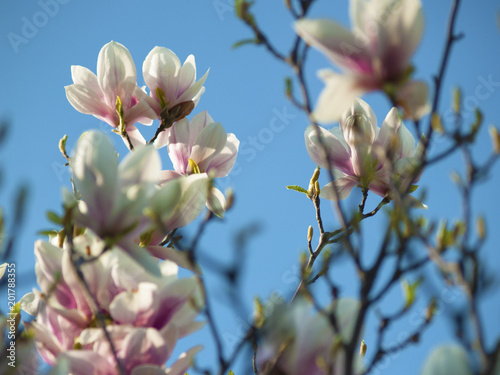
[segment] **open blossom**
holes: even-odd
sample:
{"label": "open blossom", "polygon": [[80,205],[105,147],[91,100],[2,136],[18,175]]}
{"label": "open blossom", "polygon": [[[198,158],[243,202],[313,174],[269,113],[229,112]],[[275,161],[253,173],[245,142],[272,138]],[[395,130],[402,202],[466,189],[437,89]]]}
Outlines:
{"label": "open blossom", "polygon": [[[139,148],[131,152],[119,164],[117,155],[109,138],[97,131],[91,131],[82,135],[75,150],[71,165],[74,183],[80,197],[76,203],[75,220],[77,225],[90,229],[100,237],[116,243],[146,269],[154,273],[158,273],[155,261],[146,250],[134,243],[136,238],[161,224],[160,233],[187,225],[199,215],[204,208],[208,190],[208,176],[204,173],[179,179],[162,187],[158,186],[161,170],[161,161],[157,150],[151,145]],[[169,259],[170,253],[155,251],[155,256],[164,259]],[[71,196],[65,200],[67,205],[72,205]]]}
{"label": "open blossom", "polygon": [[332,167],[336,179],[323,187],[319,195],[323,198],[332,200],[336,198],[333,184],[335,183],[340,200],[346,198],[350,193],[353,187],[358,186],[365,188],[383,197],[390,193],[391,187],[398,183],[407,183],[416,182],[420,176],[414,176],[415,168],[420,163],[414,138],[402,122],[396,108],[391,109],[380,128],[377,127],[377,119],[371,107],[361,99],[357,99],[343,115],[339,125],[329,131],[323,128],[319,128],[328,159],[325,159],[323,150],[317,136],[314,126],[309,126],[305,132],[305,141],[307,150],[312,160],[323,168]]}
{"label": "open blossom", "polygon": [[325,19],[300,19],[295,26],[297,33],[309,44],[324,53],[332,62],[343,70],[343,74],[339,74],[327,69],[319,70],[319,76],[324,82],[326,86],[320,96],[314,114],[319,122],[336,122],[353,100],[368,91],[383,90],[387,92],[393,101],[404,109],[406,117],[418,119],[428,111],[427,100],[427,86],[425,82],[408,80],[412,69],[409,61],[421,39],[423,28],[423,17],[420,0],[404,0],[396,2],[385,0],[350,0],[350,12],[352,27],[351,31],[336,22]]}
{"label": "open blossom", "polygon": [[[196,81],[196,70],[195,59],[193,55],[189,55],[182,67],[179,59],[175,53],[167,48],[156,46],[147,56],[143,64],[143,74],[144,80],[150,91],[151,100],[149,100],[150,105],[156,113],[157,117],[161,119],[165,117],[171,116],[170,121],[175,121],[187,116],[198,102],[205,89],[203,85],[208,74],[208,70],[203,77]],[[189,102],[193,103],[183,108],[181,104]],[[176,110],[173,109],[179,105]],[[174,111],[174,114],[168,113]]]}
{"label": "open blossom", "polygon": [[446,375],[450,374],[459,375],[471,375],[475,372],[473,372],[467,351],[458,345],[454,344],[455,345],[444,345],[437,348],[432,352],[425,363],[421,373],[423,375]]}
{"label": "open blossom", "polygon": [[[164,364],[170,357],[177,340],[200,328],[203,323],[194,321],[201,307],[199,288],[194,278],[177,279],[177,265],[169,261],[160,262],[161,275],[157,277],[136,266],[135,261],[117,248],[111,248],[95,260],[80,267],[94,299],[105,316],[107,327],[122,366],[128,374],[136,374],[144,366],[155,369],[160,373],[165,373]],[[37,280],[42,292],[35,291],[22,298],[21,307],[27,312],[37,317],[36,321],[25,323],[34,333],[39,354],[46,363],[66,367],[68,374],[118,374],[114,357],[102,330],[96,321],[88,301],[86,292],[71,264],[68,249],[63,249],[48,242],[38,241],[35,246]],[[87,233],[74,238],[74,248],[77,254],[85,258],[100,254],[105,243],[93,235]],[[192,363],[181,358],[180,366],[184,372]],[[200,348],[193,348],[189,358]]]}
{"label": "open blossom", "polygon": [[[119,43],[112,41],[102,47],[98,57],[97,66],[97,76],[87,68],[80,66],[72,66],[72,77],[74,84],[65,87],[67,98],[74,108],[83,114],[90,114],[116,128],[123,122],[125,129],[133,144],[144,144],[145,140],[134,125],[137,122],[150,126],[157,115],[147,102],[148,95],[138,87],[136,81],[137,77],[135,65],[129,52],[124,46]],[[120,118],[120,112],[117,108],[117,102],[119,102],[123,111],[123,118]]]}
{"label": "open blossom", "polygon": [[[336,317],[340,331],[337,335],[325,314],[318,313],[310,303],[303,299],[297,299],[289,305],[276,305],[270,317],[266,319],[262,329],[263,337],[258,349],[256,360],[261,373],[265,375],[277,373],[287,375],[317,375],[344,374],[344,356],[343,349],[338,340],[349,341],[352,337],[357,314],[359,307],[359,302],[351,299],[339,299],[331,308]],[[362,368],[361,357],[357,357],[354,364],[354,373],[360,373]]]}
{"label": "open blossom", "polygon": [[[193,117],[190,121],[183,119],[177,122],[174,126],[160,134],[155,143],[155,147],[159,148],[167,146],[168,153],[174,167],[174,171],[162,171],[160,179],[162,183],[178,177],[201,173],[205,173],[212,177],[218,178],[228,176],[235,163],[239,146],[239,141],[233,133],[228,134],[220,123],[216,123],[206,111]],[[221,215],[225,204],[225,198],[219,190],[213,187],[208,198],[208,206],[215,213]]]}

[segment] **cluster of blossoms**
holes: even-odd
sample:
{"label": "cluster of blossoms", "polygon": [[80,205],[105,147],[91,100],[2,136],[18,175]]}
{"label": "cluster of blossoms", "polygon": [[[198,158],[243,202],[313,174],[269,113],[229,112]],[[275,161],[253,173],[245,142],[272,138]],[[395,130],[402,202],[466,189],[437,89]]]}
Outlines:
{"label": "cluster of blossoms", "polygon": [[[178,339],[198,330],[204,323],[195,320],[204,306],[203,292],[197,276],[181,279],[177,277],[179,266],[199,274],[199,268],[189,257],[188,253],[168,246],[168,240],[176,230],[194,221],[206,207],[221,218],[227,206],[225,196],[213,185],[213,179],[227,176],[233,167],[240,143],[234,134],[230,134],[205,111],[194,116],[190,121],[186,118],[198,103],[207,74],[197,81],[194,57],[190,55],[182,66],[176,55],[166,48],[155,47],[147,57],[143,66],[144,79],[150,90],[149,96],[136,82],[136,70],[129,51],[118,42],[109,42],[99,52],[96,75],[85,67],[72,66],[73,85],[66,87],[67,98],[74,108],[85,114],[91,114],[112,126],[123,139],[131,152],[120,162],[111,140],[101,132],[89,131],[81,136],[69,161],[74,191],[63,190],[64,215],[61,219],[62,230],[53,234],[49,241],[36,241],[35,248],[37,281],[40,288],[23,297],[20,304],[23,310],[37,318],[25,326],[33,333],[40,356],[59,374],[85,375],[90,374],[158,374],[183,375],[192,364],[193,357],[202,347],[195,347],[182,354],[172,365],[166,366]],[[155,119],[159,120],[158,132],[148,143],[134,124],[151,125]],[[175,170],[162,170],[160,151],[165,146]]]}

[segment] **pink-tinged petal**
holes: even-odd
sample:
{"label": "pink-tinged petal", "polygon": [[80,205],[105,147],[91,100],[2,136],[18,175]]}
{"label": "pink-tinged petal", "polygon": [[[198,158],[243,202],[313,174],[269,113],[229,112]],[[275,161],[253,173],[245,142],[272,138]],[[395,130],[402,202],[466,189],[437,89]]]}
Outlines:
{"label": "pink-tinged petal", "polygon": [[[127,134],[134,148],[138,148],[146,145],[146,141],[139,130],[133,125],[130,125],[126,127]],[[128,147],[128,141],[122,137],[122,139]]]}
{"label": "pink-tinged petal", "polygon": [[[204,347],[200,346],[196,346],[187,352],[181,354],[176,362],[166,370],[166,375],[184,375],[189,368],[193,365],[194,361],[194,356]],[[134,375],[136,374],[131,374]]]}
{"label": "pink-tinged petal", "polygon": [[213,213],[220,218],[223,218],[225,211],[226,204],[226,200],[223,194],[218,188],[212,187],[208,196],[206,204],[207,208]]}
{"label": "pink-tinged petal", "polygon": [[78,111],[84,114],[90,114],[106,122],[115,128],[118,123],[118,118],[114,110],[104,103],[99,96],[96,96],[95,93],[85,86],[78,84],[74,84],[65,87],[66,92],[66,96],[71,105]]}
{"label": "pink-tinged petal", "polygon": [[19,302],[20,302],[20,309],[33,316],[37,316],[40,300],[40,293],[31,292],[24,295]]}
{"label": "pink-tinged petal", "polygon": [[233,133],[227,134],[227,139],[226,144],[223,150],[212,159],[209,166],[207,170],[208,173],[213,173],[214,177],[225,177],[229,174],[233,167],[236,161],[240,142]]}
{"label": "pink-tinged petal", "polygon": [[111,41],[102,48],[99,54],[97,64],[97,76],[99,84],[105,95],[108,104],[111,105],[115,104],[117,95],[121,96],[122,101],[126,101],[124,97],[130,96],[136,85],[136,69],[129,51],[121,44],[117,42]]}
{"label": "pink-tinged petal", "polygon": [[96,375],[117,375],[116,367],[98,353],[88,350],[71,350],[63,353],[58,357],[58,361],[64,361],[71,375],[87,375],[91,374]]}
{"label": "pink-tinged petal", "polygon": [[80,66],[71,66],[71,71],[73,83],[85,86],[89,91],[93,93],[97,96],[102,100],[104,96],[98,82],[96,75],[88,69],[84,67]]}
{"label": "pink-tinged petal", "polygon": [[181,189],[181,193],[177,197],[176,206],[165,219],[165,226],[170,230],[185,226],[194,220],[204,209],[207,197],[208,189],[208,176],[204,173],[199,174],[194,174],[186,177],[182,177],[174,181],[179,181]]}
{"label": "pink-tinged petal", "polygon": [[338,121],[355,99],[371,88],[367,87],[363,87],[363,82],[358,79],[358,77],[350,75],[340,75],[330,70],[326,69],[318,71],[318,76],[324,81],[325,87],[322,91],[318,99],[313,115],[320,122],[329,123]]}
{"label": "pink-tinged petal", "polygon": [[160,366],[164,364],[168,358],[168,350],[165,341],[156,329],[148,328],[146,329],[138,328],[129,333],[123,340],[119,355],[123,362],[126,369],[130,372],[136,366],[144,364],[151,364]]}
{"label": "pink-tinged petal", "polygon": [[397,93],[396,100],[398,105],[402,107],[404,111],[404,118],[408,118],[413,120],[417,120],[430,112],[430,106],[427,100],[428,94],[428,85],[423,81],[410,81],[403,86]]}
{"label": "pink-tinged petal", "polygon": [[158,183],[161,185],[169,181],[180,177],[183,176],[183,175],[175,171],[169,170],[163,170],[165,171],[161,171],[159,175],[159,179]]}
{"label": "pink-tinged petal", "polygon": [[158,299],[158,287],[152,283],[139,283],[139,287],[132,291],[125,291],[117,295],[113,300],[109,307],[109,312],[114,321],[120,324],[127,324],[146,327],[151,325],[161,302]]}
{"label": "pink-tinged petal", "polygon": [[[321,127],[319,128],[325,149],[326,147],[327,156],[330,161],[330,167],[334,167],[341,170],[346,173],[352,174],[352,168],[350,160],[350,155],[341,142],[332,133]],[[305,142],[308,153],[313,162],[325,169],[328,169],[329,165],[325,156],[325,150],[323,150],[317,136],[317,132],[314,126],[310,126],[306,128],[305,135]]]}
{"label": "pink-tinged petal", "polygon": [[65,350],[52,332],[45,326],[35,321],[29,323],[27,322],[23,322],[25,329],[30,330],[34,335],[36,339],[35,342],[38,352],[42,359],[48,364],[52,366],[56,365],[56,359],[59,354]]}
{"label": "pink-tinged petal", "polygon": [[151,91],[151,97],[158,101],[159,101],[156,95],[156,88],[160,87],[165,94],[167,103],[169,102],[173,103],[177,98],[179,80],[178,76],[181,68],[181,64],[176,54],[168,48],[160,47],[154,47],[146,58],[143,64],[143,75],[145,83]]}
{"label": "pink-tinged petal", "polygon": [[124,113],[124,122],[130,126],[138,122],[148,126],[152,124],[153,120],[157,118],[157,116],[155,112],[149,105],[145,100],[139,102],[131,108]]}
{"label": "pink-tinged petal", "polygon": [[194,141],[190,158],[196,162],[202,172],[205,172],[208,168],[213,157],[218,154],[224,149],[227,139],[227,134],[223,126],[219,123],[208,123],[198,135]]}
{"label": "pink-tinged petal", "polygon": [[[381,127],[376,140],[375,145],[381,148],[383,152],[387,153],[391,152],[399,156],[401,146],[397,142],[393,145],[392,142],[396,141],[395,137],[397,136],[399,129],[402,124],[402,122],[396,107],[393,107],[389,112],[386,117]],[[391,146],[395,145],[399,146],[398,149],[390,150]]]}
{"label": "pink-tinged petal", "polygon": [[192,118],[189,124],[190,132],[189,145],[189,149],[191,150],[195,140],[197,137],[208,124],[215,122],[211,116],[210,116],[206,110],[200,113],[199,113]]}
{"label": "pink-tinged petal", "polygon": [[112,143],[104,134],[96,131],[89,131],[82,135],[77,145],[73,158],[72,172],[75,184],[82,197],[82,201],[86,203],[87,214],[95,223],[89,227],[93,227],[99,223],[102,224],[102,229],[106,229],[106,220],[108,215],[112,210],[114,205],[116,194],[118,178],[118,158],[116,154]]}
{"label": "pink-tinged petal", "polygon": [[314,20],[306,19],[302,19],[296,22],[295,27],[297,34],[310,45],[324,53],[330,60],[341,67],[357,74],[365,75],[369,75],[373,73],[371,58],[366,52],[362,45],[351,32],[343,26],[333,21],[326,19],[320,19]]}
{"label": "pink-tinged petal", "polygon": [[143,183],[150,183],[155,184],[158,180],[158,175],[161,170],[161,160],[158,151],[151,145],[147,145],[147,146],[140,148],[129,153],[120,164],[118,168],[118,172],[120,177],[120,186],[125,187]]}
{"label": "pink-tinged petal", "polygon": [[178,98],[177,102],[180,103],[182,102],[191,100],[197,105],[202,94],[204,93],[205,89],[203,85],[208,75],[209,71],[208,69],[207,72],[195,83],[190,87]]}
{"label": "pink-tinged petal", "polygon": [[180,70],[178,95],[180,96],[195,82],[196,76],[196,68],[195,59],[193,55],[189,55],[186,59],[181,69]]}
{"label": "pink-tinged petal", "polygon": [[366,129],[363,129],[363,133],[369,134],[370,143],[374,140],[378,130],[377,125],[377,119],[375,114],[373,110],[370,105],[360,98],[357,98],[351,102],[349,106],[343,114],[340,123],[340,127],[342,130],[342,123],[346,121],[350,117],[356,115],[361,115],[365,117],[368,121],[363,123],[366,125]]}
{"label": "pink-tinged petal", "polygon": [[334,182],[330,182],[320,189],[320,197],[324,199],[335,201],[337,197],[335,193],[335,189],[333,184],[335,184],[337,191],[339,200],[343,200],[349,196],[351,191],[359,182],[355,177],[347,176],[335,179]]}
{"label": "pink-tinged petal", "polygon": [[188,165],[188,160],[191,154],[190,139],[193,129],[191,129],[190,123],[186,117],[174,124],[171,128],[166,130],[161,133],[155,142],[155,147],[160,148],[167,144],[168,148],[168,153],[174,167],[175,171],[182,174],[186,174],[186,169]]}
{"label": "pink-tinged petal", "polygon": [[406,158],[415,156],[416,151],[415,144],[415,140],[413,136],[409,131],[403,123],[398,130],[398,136],[400,141],[401,147],[401,151],[400,158]]}

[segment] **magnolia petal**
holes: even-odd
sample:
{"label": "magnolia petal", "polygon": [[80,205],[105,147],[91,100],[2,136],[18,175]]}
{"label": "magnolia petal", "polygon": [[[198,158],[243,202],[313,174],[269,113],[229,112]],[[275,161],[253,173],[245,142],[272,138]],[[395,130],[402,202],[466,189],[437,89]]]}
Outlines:
{"label": "magnolia petal", "polygon": [[349,176],[344,177],[335,179],[334,182],[330,182],[320,189],[320,197],[324,199],[335,201],[336,199],[335,189],[333,183],[336,186],[339,200],[343,200],[349,196],[351,191],[359,182],[356,178]]}
{"label": "magnolia petal", "polygon": [[295,28],[298,35],[310,45],[324,53],[332,62],[354,73],[370,75],[373,71],[370,58],[360,44],[352,32],[336,22],[326,19],[318,19],[314,20],[306,19],[301,19],[295,23]]}
{"label": "magnolia petal", "polygon": [[[380,147],[384,153],[388,153],[392,144],[393,139],[397,136],[398,131],[402,125],[402,122],[396,107],[393,107],[389,112],[383,122],[379,132],[376,140],[375,145]],[[401,148],[400,142],[397,142],[398,149],[391,151],[395,154],[399,156]]]}
{"label": "magnolia petal", "polygon": [[208,75],[209,71],[208,69],[207,71],[198,81],[193,84],[178,98],[177,102],[180,103],[186,101],[191,100],[197,105],[201,96],[204,92],[205,90],[203,86],[204,83]]}
{"label": "magnolia petal", "polygon": [[165,182],[160,190],[154,194],[151,200],[150,207],[151,211],[159,218],[172,216],[176,207],[182,193],[181,178],[176,178]]}
{"label": "magnolia petal", "polygon": [[173,179],[179,178],[179,177],[183,176],[183,175],[175,171],[169,170],[163,170],[165,171],[161,171],[159,175],[159,179],[158,183],[161,185]]}
{"label": "magnolia petal", "polygon": [[223,126],[219,123],[208,123],[194,140],[190,158],[197,163],[201,171],[206,171],[208,168],[213,157],[221,152],[225,147],[227,139],[227,134]]}
{"label": "magnolia petal", "polygon": [[189,149],[191,150],[195,140],[198,136],[208,124],[215,122],[211,116],[209,115],[208,111],[204,111],[199,113],[193,117],[189,123],[190,132],[189,137]]}
{"label": "magnolia petal", "polygon": [[437,348],[432,352],[425,363],[421,375],[446,375],[450,374],[459,375],[472,375],[473,373],[468,353],[460,346],[456,345],[445,345]]}
{"label": "magnolia petal", "polygon": [[98,82],[97,77],[94,73],[87,68],[80,66],[73,65],[71,68],[71,73],[74,84],[83,85],[91,92],[102,100],[104,96]]}
{"label": "magnolia petal", "polygon": [[115,128],[118,124],[118,119],[115,113],[115,111],[108,106],[92,91],[87,87],[80,84],[72,84],[74,85],[65,86],[66,96],[71,105],[78,111],[84,114],[90,114],[106,122]]}
{"label": "magnolia petal", "polygon": [[377,119],[375,114],[371,107],[363,100],[359,98],[355,98],[343,114],[340,123],[340,127],[344,134],[344,137],[347,141],[349,137],[346,134],[344,130],[346,123],[351,116],[356,116],[361,115],[365,120],[359,125],[365,125],[360,129],[358,129],[358,133],[360,130],[366,137],[368,143],[373,143],[378,131],[377,124]]}
{"label": "magnolia petal", "polygon": [[222,219],[224,215],[225,211],[226,204],[226,200],[223,194],[218,188],[212,187],[208,196],[206,204],[207,208],[213,213],[217,216]]}
{"label": "magnolia petal", "polygon": [[136,85],[136,69],[130,53],[123,45],[117,42],[112,41],[103,46],[98,56],[97,67],[97,77],[99,84],[105,95],[107,103],[112,106],[115,103],[117,95],[121,95],[121,99],[125,101],[125,97],[129,97],[133,94],[128,90],[133,90]]}
{"label": "magnolia petal", "polygon": [[191,152],[191,135],[194,129],[191,129],[192,120],[191,124],[186,117],[177,122],[169,129],[161,133],[155,143],[155,147],[160,148],[166,144],[168,148],[168,155],[175,169],[178,173],[185,174]]}
{"label": "magnolia petal", "polygon": [[163,367],[151,365],[141,365],[134,367],[134,368],[131,373],[131,375],[165,375],[165,370],[161,368]]}
{"label": "magnolia petal", "polygon": [[408,118],[414,120],[418,120],[425,115],[429,113],[430,109],[430,106],[427,100],[428,96],[428,85],[423,81],[409,81],[397,93],[396,100],[399,106],[403,107],[404,113],[404,118]]}
{"label": "magnolia petal", "polygon": [[179,81],[178,93],[180,96],[195,82],[196,78],[196,67],[195,58],[191,53],[186,59],[183,65],[180,70]]}
{"label": "magnolia petal", "polygon": [[326,69],[318,71],[318,76],[323,80],[326,86],[322,91],[318,99],[313,115],[320,122],[329,123],[338,121],[345,112],[357,97],[361,96],[367,89],[362,87],[362,83],[357,77],[350,75],[340,75],[330,70]]}
{"label": "magnolia petal", "polygon": [[120,178],[121,186],[130,186],[146,182],[153,183],[157,183],[159,174],[161,170],[161,160],[158,151],[151,145],[147,145],[144,147],[135,149],[127,155],[118,167]]}
{"label": "magnolia petal", "polygon": [[120,293],[114,298],[109,307],[109,312],[113,320],[121,324],[130,324],[136,326],[150,326],[152,322],[152,319],[159,307],[158,292],[158,287],[152,283],[144,283],[139,283],[138,288],[132,291],[125,291]]}
{"label": "magnolia petal", "polygon": [[40,301],[40,297],[38,293],[31,292],[26,294],[21,298],[20,303],[20,308],[27,313],[33,316],[36,316],[38,312],[38,309]]}
{"label": "magnolia petal", "polygon": [[107,361],[104,357],[97,353],[89,350],[70,350],[63,353],[58,357],[58,361],[64,361],[64,367],[68,368],[68,373],[74,375],[86,375],[90,374],[97,375],[116,375],[116,368]]}
{"label": "magnolia petal", "polygon": [[152,124],[153,120],[157,118],[157,116],[155,112],[144,99],[135,105],[124,113],[124,121],[128,126],[132,125],[137,122],[141,123],[148,126]]}
{"label": "magnolia petal", "polygon": [[196,346],[188,351],[181,354],[175,363],[170,367],[166,371],[165,375],[184,375],[188,369],[192,366],[194,361],[194,356],[204,347],[200,346]]}
{"label": "magnolia petal", "polygon": [[399,128],[398,133],[399,140],[401,145],[401,152],[400,157],[403,158],[411,157],[415,156],[416,150],[415,144],[415,140],[412,134],[406,127],[403,123]]}
{"label": "magnolia petal", "polygon": [[220,153],[214,156],[210,163],[209,167],[207,171],[215,177],[226,177],[230,172],[235,164],[239,148],[240,142],[233,133],[228,133],[225,146]]}
{"label": "magnolia petal", "polygon": [[334,134],[321,127],[319,129],[324,146],[327,152],[327,156],[330,161],[330,165],[325,159],[323,150],[319,141],[315,127],[312,125],[307,127],[304,135],[305,139],[306,148],[310,157],[314,163],[325,169],[330,167],[334,167],[343,171],[346,173],[352,173],[352,167],[350,161],[350,155],[342,143]]}
{"label": "magnolia petal", "polygon": [[171,104],[175,102],[178,96],[177,97],[179,82],[179,73],[181,69],[181,64],[179,59],[174,52],[167,48],[158,46],[153,48],[144,61],[143,66],[143,75],[145,83],[151,91],[151,97],[155,99],[159,104],[159,100],[156,93],[156,88],[161,88],[165,95],[166,102]]}

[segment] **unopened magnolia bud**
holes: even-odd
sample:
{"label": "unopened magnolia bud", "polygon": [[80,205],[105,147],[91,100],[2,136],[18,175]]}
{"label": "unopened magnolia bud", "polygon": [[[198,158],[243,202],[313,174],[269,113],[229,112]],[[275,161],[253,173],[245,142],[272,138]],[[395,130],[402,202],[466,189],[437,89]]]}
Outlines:
{"label": "unopened magnolia bud", "polygon": [[459,88],[455,88],[453,92],[453,110],[456,114],[460,113],[461,103],[461,91]]}
{"label": "unopened magnolia bud", "polygon": [[493,146],[493,147],[495,154],[499,154],[500,152],[500,136],[499,132],[497,128],[493,126],[490,126],[489,131],[490,136],[492,140]]}
{"label": "unopened magnolia bud", "polygon": [[314,185],[315,193],[318,197],[320,194],[320,190],[319,183],[317,180]]}
{"label": "unopened magnolia bud", "polygon": [[65,135],[60,139],[59,144],[59,149],[63,156],[67,158],[66,146],[67,138],[68,138],[67,135]]}
{"label": "unopened magnolia bud", "polygon": [[479,239],[483,241],[486,235],[486,231],[484,219],[481,215],[477,220],[476,224],[478,235]]}
{"label": "unopened magnolia bud", "polygon": [[438,113],[433,113],[431,119],[431,125],[433,130],[441,134],[445,133],[444,132],[444,129],[442,125],[441,119]]}
{"label": "unopened magnolia bud", "polygon": [[226,203],[225,210],[227,211],[233,206],[234,202],[234,194],[233,190],[229,188],[230,189],[227,189],[225,193],[226,197]]}
{"label": "unopened magnolia bud", "polygon": [[435,314],[437,306],[436,303],[435,299],[432,299],[426,311],[426,321],[429,322]]}
{"label": "unopened magnolia bud", "polygon": [[363,339],[360,346],[360,352],[359,352],[361,357],[364,357],[367,351],[367,346]]}
{"label": "unopened magnolia bud", "polygon": [[311,226],[309,226],[308,231],[307,238],[308,242],[311,242],[313,235],[313,227]]}
{"label": "unopened magnolia bud", "polygon": [[311,182],[314,183],[317,181],[318,181],[320,174],[320,169],[318,166],[315,170],[311,179]]}

